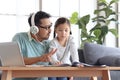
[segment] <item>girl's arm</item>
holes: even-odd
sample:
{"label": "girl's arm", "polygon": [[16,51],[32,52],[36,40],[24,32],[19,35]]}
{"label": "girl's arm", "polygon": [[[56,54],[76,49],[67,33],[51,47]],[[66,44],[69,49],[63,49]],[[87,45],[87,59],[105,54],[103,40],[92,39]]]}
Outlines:
{"label": "girl's arm", "polygon": [[69,40],[70,48],[70,53],[72,60],[72,62],[79,62],[78,49],[77,48],[73,37],[70,37],[70,42]]}

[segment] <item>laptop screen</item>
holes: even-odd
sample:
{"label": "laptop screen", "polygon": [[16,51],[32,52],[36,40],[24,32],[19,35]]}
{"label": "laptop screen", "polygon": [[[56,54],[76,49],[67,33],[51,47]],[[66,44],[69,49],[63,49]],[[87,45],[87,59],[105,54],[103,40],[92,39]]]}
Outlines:
{"label": "laptop screen", "polygon": [[25,65],[22,54],[21,55],[19,45],[15,42],[2,42],[4,43],[0,43],[0,55],[1,65],[4,66],[25,66]]}

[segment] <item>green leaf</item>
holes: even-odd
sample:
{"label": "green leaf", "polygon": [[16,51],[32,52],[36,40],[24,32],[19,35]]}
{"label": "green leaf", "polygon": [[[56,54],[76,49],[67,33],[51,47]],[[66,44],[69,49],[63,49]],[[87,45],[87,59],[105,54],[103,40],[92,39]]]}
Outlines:
{"label": "green leaf", "polygon": [[108,5],[104,2],[100,2],[99,4],[98,2],[98,6],[106,6]]}
{"label": "green leaf", "polygon": [[104,35],[108,33],[108,26],[103,26],[101,27],[102,35]]}
{"label": "green leaf", "polygon": [[118,21],[114,18],[110,18],[112,19],[109,19],[109,21]]}
{"label": "green leaf", "polygon": [[81,17],[80,21],[83,21],[85,25],[88,24],[88,23],[90,19],[90,15],[86,15],[82,17]]}
{"label": "green leaf", "polygon": [[101,10],[94,10],[94,14],[98,14]]}
{"label": "green leaf", "polygon": [[97,24],[89,31],[91,32],[97,29],[100,29],[101,28],[101,24],[97,23],[99,24]]}
{"label": "green leaf", "polygon": [[116,12],[113,11],[111,14],[112,15],[116,15]]}
{"label": "green leaf", "polygon": [[98,21],[96,20],[100,18],[101,19],[105,19],[104,16],[98,16],[93,18],[92,19],[93,22]]}
{"label": "green leaf", "polygon": [[119,1],[120,0],[112,0],[109,5],[110,5]]}
{"label": "green leaf", "polygon": [[70,20],[71,24],[76,24],[78,20],[78,13],[77,12],[73,12],[71,18],[70,16]]}
{"label": "green leaf", "polygon": [[98,3],[106,3],[106,0],[98,0]]}
{"label": "green leaf", "polygon": [[[101,30],[101,35],[100,33],[99,40],[102,42],[104,42],[105,37],[108,32],[108,26],[102,26],[100,30]],[[101,43],[100,42],[100,44],[101,44]]]}
{"label": "green leaf", "polygon": [[117,29],[109,29],[110,32],[114,35],[116,36],[114,37],[118,37],[118,34]]}
{"label": "green leaf", "polygon": [[86,15],[82,17],[79,19],[77,24],[79,25],[79,28],[83,28],[87,26],[86,25],[89,23],[90,17],[89,13],[88,15]]}
{"label": "green leaf", "polygon": [[101,19],[97,18],[99,19],[93,21],[93,22],[98,21],[96,22],[101,22],[105,23],[106,21],[103,19]]}
{"label": "green leaf", "polygon": [[86,29],[82,29],[81,34],[81,38],[87,38],[88,37],[88,33],[87,33]]}
{"label": "green leaf", "polygon": [[100,29],[96,29],[95,31],[94,29],[94,34],[96,37],[97,38],[100,36],[101,32],[101,30]]}
{"label": "green leaf", "polygon": [[105,13],[106,13],[106,17],[109,17],[112,13],[114,11],[110,10],[112,9],[106,8]]}

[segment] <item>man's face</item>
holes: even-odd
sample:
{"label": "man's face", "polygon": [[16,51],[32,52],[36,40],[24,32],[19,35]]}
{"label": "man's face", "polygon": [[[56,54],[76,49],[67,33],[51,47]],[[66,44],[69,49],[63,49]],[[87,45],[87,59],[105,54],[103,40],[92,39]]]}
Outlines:
{"label": "man's face", "polygon": [[45,19],[41,19],[41,24],[37,27],[39,28],[39,32],[37,33],[37,37],[38,37],[40,41],[48,39],[50,35],[51,31],[51,29],[50,29],[52,25],[52,24],[49,18],[43,18]]}

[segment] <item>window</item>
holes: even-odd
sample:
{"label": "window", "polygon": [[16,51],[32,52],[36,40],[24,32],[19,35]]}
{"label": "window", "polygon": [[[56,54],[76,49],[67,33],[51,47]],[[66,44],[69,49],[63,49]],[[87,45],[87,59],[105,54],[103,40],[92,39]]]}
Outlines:
{"label": "window", "polygon": [[[70,18],[71,14],[75,11],[77,11],[78,12],[80,17],[81,17],[87,14],[90,14],[92,19],[94,16],[93,12],[97,7],[97,0],[52,0],[52,1],[50,0],[1,0],[0,3],[0,26],[1,24],[0,31],[0,35],[2,38],[1,37],[0,42],[2,42],[11,41],[12,37],[18,32],[22,32],[30,30],[29,29],[28,20],[27,20],[29,15],[31,12],[35,12],[39,10],[39,8],[51,14],[52,16],[52,20],[54,26],[54,23],[58,17],[65,17]],[[72,32],[74,37],[76,41],[77,46],[80,47],[80,35],[78,27],[74,25],[72,25]],[[115,41],[114,37],[111,37],[111,35],[109,35],[107,40],[106,41],[106,45],[113,46],[114,46],[116,42]],[[95,25],[91,22],[87,25],[89,29],[92,25]],[[50,37],[51,40],[53,37],[53,32]],[[42,5],[38,5],[41,4],[38,2],[42,1],[41,2]],[[110,40],[109,41],[109,37],[112,39]],[[120,6],[119,4],[118,9],[120,9],[119,6]],[[53,26],[52,29],[53,31]],[[120,42],[120,38],[119,41]],[[120,45],[120,43],[118,44]],[[120,32],[119,33],[120,35]]]}
{"label": "window", "polygon": [[0,42],[4,42],[11,41],[12,37],[16,34],[15,33],[24,31],[28,31],[29,29],[28,20],[27,20],[30,13],[33,12],[37,12],[35,11],[39,10],[39,0],[1,0],[0,3],[0,26],[1,24],[0,29],[0,35],[1,37]]}

